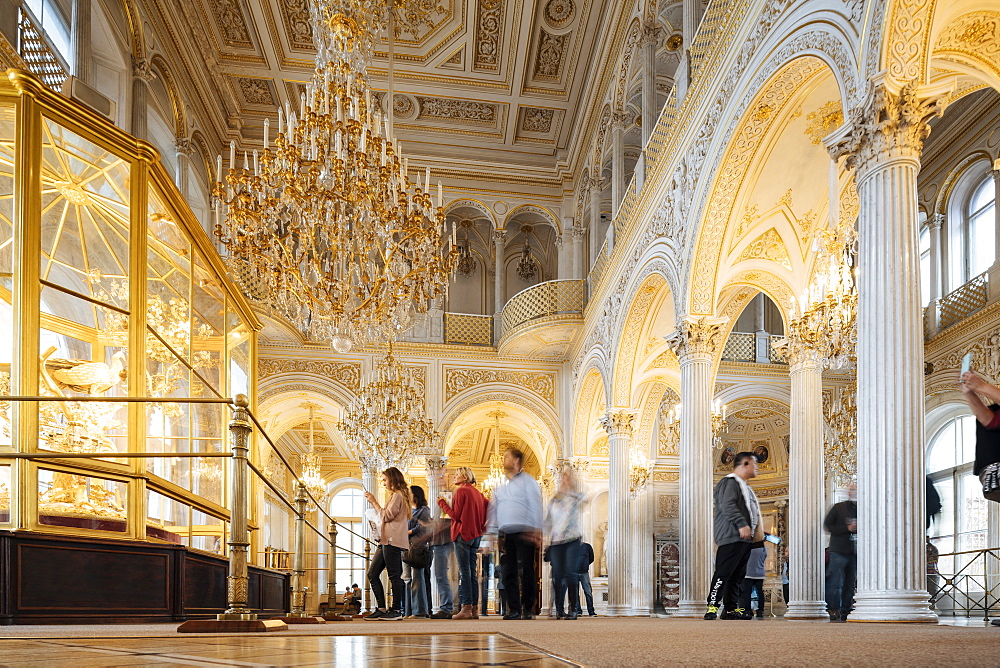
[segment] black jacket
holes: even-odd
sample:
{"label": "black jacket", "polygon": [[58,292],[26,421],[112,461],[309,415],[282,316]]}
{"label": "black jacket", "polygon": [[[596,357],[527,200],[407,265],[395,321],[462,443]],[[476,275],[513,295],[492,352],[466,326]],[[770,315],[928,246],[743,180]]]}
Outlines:
{"label": "black jacket", "polygon": [[831,534],[829,546],[829,551],[846,555],[856,555],[855,545],[856,532],[851,532],[848,528],[849,523],[857,520],[857,501],[846,500],[836,504],[831,508],[824,521],[824,529]]}
{"label": "black jacket", "polygon": [[[978,476],[983,469],[990,464],[1000,461],[1000,429],[988,430],[977,419],[976,424],[976,440],[975,457],[973,473]],[[989,408],[994,412],[1000,410],[1000,405],[996,404],[992,404]]]}
{"label": "black jacket", "polygon": [[578,551],[578,562],[576,572],[579,573],[589,573],[590,566],[594,561],[595,558],[593,549],[591,545],[585,542],[580,544]]}

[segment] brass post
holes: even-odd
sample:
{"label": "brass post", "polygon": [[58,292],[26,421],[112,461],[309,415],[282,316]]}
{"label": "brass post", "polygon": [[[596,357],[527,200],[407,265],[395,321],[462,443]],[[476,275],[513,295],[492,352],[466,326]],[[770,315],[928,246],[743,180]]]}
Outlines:
{"label": "brass post", "polygon": [[231,514],[229,575],[227,579],[228,589],[228,609],[223,613],[216,616],[220,620],[255,620],[258,616],[248,610],[248,548],[249,544],[247,515],[248,455],[249,440],[252,427],[248,415],[249,400],[246,395],[238,394],[235,399],[236,407],[229,425],[232,439]]}
{"label": "brass post", "polygon": [[336,568],[336,542],[338,533],[336,523],[331,521],[329,529],[330,544],[329,561],[328,596],[328,612],[331,614],[336,614],[337,593]]}
{"label": "brass post", "polygon": [[365,545],[365,608],[366,612],[371,612],[371,589],[370,582],[367,577],[367,574],[371,564],[371,542],[366,540]]}
{"label": "brass post", "polygon": [[292,589],[290,617],[305,617],[305,539],[306,517],[308,499],[306,489],[300,480],[296,485],[295,508],[296,515],[295,520],[294,549],[292,575]]}

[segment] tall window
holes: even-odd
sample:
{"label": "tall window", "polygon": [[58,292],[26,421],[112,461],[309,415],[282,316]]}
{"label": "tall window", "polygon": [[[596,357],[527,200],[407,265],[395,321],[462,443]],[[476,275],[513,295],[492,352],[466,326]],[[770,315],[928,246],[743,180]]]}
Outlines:
{"label": "tall window", "polygon": [[930,231],[929,227],[925,225],[921,230],[919,238],[920,269],[921,279],[920,290],[921,300],[921,304],[925,305],[929,302],[931,295],[930,287],[931,275]]}
{"label": "tall window", "polygon": [[969,265],[967,280],[984,272],[991,266],[996,258],[995,236],[996,232],[995,205],[995,188],[992,175],[987,175],[972,191],[965,208],[965,219],[966,223]]}
{"label": "tall window", "polygon": [[[975,418],[971,416],[962,416],[950,420],[932,438],[927,460],[927,471],[942,501],[942,510],[931,526],[930,537],[941,554],[981,549],[987,547],[987,506],[982,494],[980,481],[972,472],[975,453]],[[954,565],[951,560],[942,559],[941,571],[947,574]]]}
{"label": "tall window", "polygon": [[[364,544],[361,538],[345,530],[340,530],[337,537],[336,578],[338,599],[342,596],[346,587],[356,583],[364,590]],[[358,534],[362,534],[362,519],[364,504],[363,491],[355,486],[341,490],[331,499],[329,513],[344,527]]]}
{"label": "tall window", "polygon": [[53,0],[26,0],[26,4],[36,23],[48,39],[50,45],[56,49],[60,58],[72,69],[73,65],[73,59],[70,46],[71,42],[69,23],[69,18],[61,11],[58,3]]}

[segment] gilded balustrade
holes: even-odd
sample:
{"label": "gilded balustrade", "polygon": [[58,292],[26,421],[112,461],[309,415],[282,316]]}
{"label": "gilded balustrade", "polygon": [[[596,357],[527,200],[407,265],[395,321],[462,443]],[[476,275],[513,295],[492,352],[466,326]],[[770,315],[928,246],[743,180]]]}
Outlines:
{"label": "gilded balustrade", "polygon": [[448,344],[482,346],[493,346],[493,316],[487,315],[456,313],[445,312],[444,317],[444,342]]}
{"label": "gilded balustrade", "polygon": [[581,313],[586,303],[585,281],[580,280],[556,280],[541,283],[523,290],[510,299],[504,307],[501,318],[501,336],[505,337],[511,334],[516,328],[535,319],[550,315],[576,313]]}
{"label": "gilded balustrade", "polygon": [[988,299],[988,273],[984,272],[942,298],[938,300],[938,322],[937,331],[944,329],[986,306]]}

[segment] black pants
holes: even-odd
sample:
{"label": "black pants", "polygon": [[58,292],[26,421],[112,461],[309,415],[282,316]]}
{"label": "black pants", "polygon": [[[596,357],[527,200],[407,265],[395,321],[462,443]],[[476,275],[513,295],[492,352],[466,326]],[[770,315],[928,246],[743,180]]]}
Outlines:
{"label": "black pants", "polygon": [[535,565],[538,547],[534,540],[534,535],[529,533],[504,533],[500,532],[502,574],[504,581],[504,591],[507,614],[533,615],[535,611],[537,581]]}
{"label": "black pants", "polygon": [[708,605],[722,607],[728,612],[738,608],[747,566],[751,551],[751,543],[742,541],[718,546],[715,562],[715,570],[712,577],[708,599]]}
{"label": "black pants", "polygon": [[380,545],[376,551],[367,574],[368,579],[378,608],[382,609],[386,608],[385,594],[380,577],[383,571],[387,571],[390,583],[392,595],[392,609],[402,611],[405,593],[405,588],[402,576],[402,549],[391,545]]}
{"label": "black pants", "polygon": [[[549,551],[556,611],[559,616],[564,615],[567,609],[570,613],[575,613],[580,604],[579,595],[579,577],[577,572],[579,547],[581,543],[580,538],[569,542],[550,545]],[[564,609],[564,602],[568,591],[569,607]]]}

